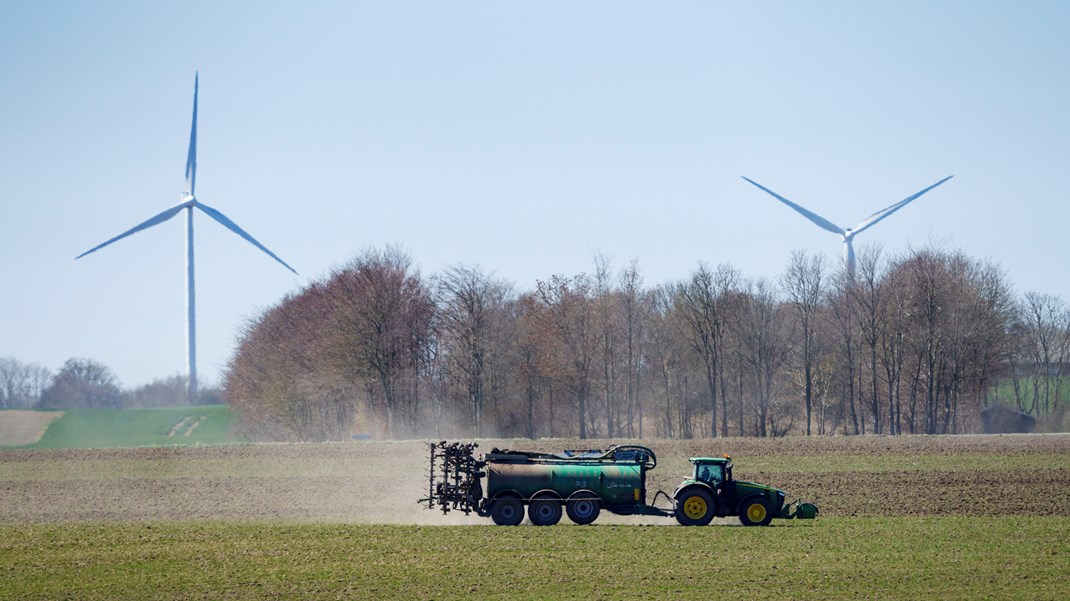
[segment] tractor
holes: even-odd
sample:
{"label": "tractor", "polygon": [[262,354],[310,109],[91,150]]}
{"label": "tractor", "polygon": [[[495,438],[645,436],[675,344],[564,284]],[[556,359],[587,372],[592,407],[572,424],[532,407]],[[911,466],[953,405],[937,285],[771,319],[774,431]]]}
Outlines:
{"label": "tractor", "polygon": [[798,501],[785,505],[785,492],[770,486],[733,479],[731,458],[726,455],[722,458],[704,457],[691,457],[693,473],[678,486],[672,496],[676,503],[675,519],[682,525],[706,525],[715,517],[737,516],[744,526],[766,526],[773,518],[792,519],[814,519],[818,511],[815,505]]}

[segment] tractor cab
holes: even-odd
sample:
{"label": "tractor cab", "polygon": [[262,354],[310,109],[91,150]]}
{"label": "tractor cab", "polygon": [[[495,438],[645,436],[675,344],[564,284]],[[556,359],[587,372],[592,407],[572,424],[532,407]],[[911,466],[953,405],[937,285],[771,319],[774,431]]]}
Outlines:
{"label": "tractor cab", "polygon": [[732,481],[732,469],[731,458],[727,455],[722,458],[696,457],[689,458],[693,465],[693,471],[692,478],[696,481],[703,482],[709,485],[713,489],[717,490],[724,484]]}

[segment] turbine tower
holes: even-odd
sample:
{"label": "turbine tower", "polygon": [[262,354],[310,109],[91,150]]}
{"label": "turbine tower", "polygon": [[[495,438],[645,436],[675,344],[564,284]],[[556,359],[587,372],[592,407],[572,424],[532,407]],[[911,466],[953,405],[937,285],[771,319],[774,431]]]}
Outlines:
{"label": "turbine tower", "polygon": [[853,228],[843,228],[791,201],[750,179],[744,176],[740,177],[792,208],[824,230],[841,235],[843,240],[845,265],[849,276],[853,279],[855,272],[855,255],[853,247],[853,240],[855,236],[897,211],[924,194],[947,181],[954,176],[949,176],[910,196],[871,215]]}
{"label": "turbine tower", "polygon": [[164,211],[79,255],[76,260],[133,234],[169,220],[184,210],[186,211],[186,280],[187,286],[186,311],[188,394],[189,402],[195,402],[197,391],[196,346],[195,279],[194,256],[194,208],[198,209],[228,229],[252,244],[295,274],[298,274],[293,268],[219,211],[200,202],[195,196],[196,160],[197,109],[199,73],[196,73],[195,80],[192,123],[185,175],[185,188],[181,194],[181,203]]}

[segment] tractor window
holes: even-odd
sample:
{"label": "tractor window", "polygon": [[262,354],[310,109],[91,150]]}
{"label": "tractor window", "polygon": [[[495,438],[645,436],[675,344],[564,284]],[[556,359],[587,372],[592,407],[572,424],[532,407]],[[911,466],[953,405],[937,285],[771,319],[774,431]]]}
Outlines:
{"label": "tractor window", "polygon": [[695,466],[695,479],[708,483],[714,487],[724,481],[724,475],[723,466],[714,464],[701,464]]}

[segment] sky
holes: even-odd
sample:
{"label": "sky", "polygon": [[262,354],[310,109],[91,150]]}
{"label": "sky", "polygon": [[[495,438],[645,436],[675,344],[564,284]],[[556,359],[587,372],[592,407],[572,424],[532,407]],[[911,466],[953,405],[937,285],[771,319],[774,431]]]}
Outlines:
{"label": "sky", "polygon": [[368,249],[400,244],[426,276],[457,264],[478,265],[526,291],[547,277],[592,272],[596,252],[622,267],[635,258],[648,286],[685,277],[701,262],[732,264],[747,277],[777,279],[795,249],[841,260],[841,241],[740,179],[746,175],[845,228],[951,174],[954,178],[857,237],[854,244],[893,254],[933,244],[1000,265],[1018,294],[1036,290],[1070,299],[1070,205],[1065,172],[1070,156],[1070,3],[958,1],[834,2],[356,2],[42,2],[15,0],[0,2],[0,356],[57,369],[71,356],[103,361],[129,387],[185,372],[185,222],[178,217],[76,261],[74,257],[181,201],[196,71],[200,73],[197,191],[199,200],[223,212],[297,270],[297,276],[202,214],[196,215],[198,366],[202,382],[219,382],[248,321]]}

